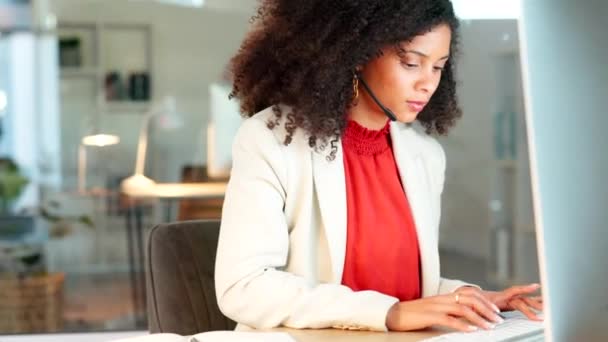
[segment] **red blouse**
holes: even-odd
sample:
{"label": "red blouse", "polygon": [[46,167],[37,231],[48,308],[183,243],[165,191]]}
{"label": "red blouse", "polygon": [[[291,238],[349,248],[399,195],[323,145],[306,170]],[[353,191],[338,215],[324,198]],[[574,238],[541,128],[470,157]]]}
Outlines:
{"label": "red blouse", "polygon": [[342,283],[355,291],[374,290],[397,298],[401,301],[417,299],[421,297],[421,288],[420,259],[416,229],[407,196],[403,189],[393,153],[389,130],[389,123],[381,130],[370,130],[351,120],[348,124],[342,140],[343,149],[347,197],[347,241],[345,261]]}

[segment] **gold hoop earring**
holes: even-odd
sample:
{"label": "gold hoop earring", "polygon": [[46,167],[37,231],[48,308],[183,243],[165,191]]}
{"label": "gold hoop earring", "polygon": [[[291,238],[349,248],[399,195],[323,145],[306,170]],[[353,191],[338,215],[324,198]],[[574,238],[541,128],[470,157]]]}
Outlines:
{"label": "gold hoop earring", "polygon": [[355,101],[358,99],[359,95],[359,81],[357,75],[355,74],[353,78],[353,90],[354,92],[353,101]]}

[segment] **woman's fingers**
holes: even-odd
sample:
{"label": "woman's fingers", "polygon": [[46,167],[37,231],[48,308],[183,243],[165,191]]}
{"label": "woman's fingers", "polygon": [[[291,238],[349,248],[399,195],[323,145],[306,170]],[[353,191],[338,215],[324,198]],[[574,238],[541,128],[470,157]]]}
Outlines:
{"label": "woman's fingers", "polygon": [[447,314],[439,314],[435,320],[437,325],[440,325],[452,329],[463,332],[472,332],[480,329],[474,325],[469,324],[467,321],[460,319],[454,317]]}
{"label": "woman's fingers", "polygon": [[472,309],[466,305],[462,304],[439,304],[436,308],[437,310],[445,313],[455,317],[460,317],[465,319],[472,324],[480,328],[488,330],[494,328],[494,324],[493,324],[485,319]]}
{"label": "woman's fingers", "polygon": [[495,306],[481,295],[473,292],[465,294],[464,293],[460,294],[459,300],[459,304],[466,305],[480,314],[486,319],[491,322],[498,323],[502,323],[503,319],[499,316],[494,308]]}
{"label": "woman's fingers", "polygon": [[388,329],[394,331],[402,331],[417,330],[436,325],[442,326],[459,331],[468,332],[480,329],[470,323],[473,321],[483,324],[484,320],[472,310],[464,305],[450,304],[446,304],[444,296],[434,296],[415,300],[396,303],[389,311],[386,318],[386,324]]}
{"label": "woman's fingers", "polygon": [[541,311],[543,310],[543,306],[542,302],[538,300],[538,297],[521,297],[521,298],[528,306],[533,308],[533,309]]}
{"label": "woman's fingers", "polygon": [[522,298],[515,298],[509,303],[511,307],[523,313],[528,319],[536,321],[542,321],[542,319],[537,316],[530,308]]}
{"label": "woman's fingers", "polygon": [[500,309],[489,299],[484,295],[483,291],[480,290],[476,288],[472,288],[468,287],[458,291],[458,293],[463,293],[468,294],[477,298],[487,305],[489,309],[497,313],[500,313]]}
{"label": "woman's fingers", "polygon": [[540,284],[528,284],[530,285],[518,286],[514,286],[504,291],[503,292],[509,297],[513,297],[528,294],[535,292],[540,288]]}

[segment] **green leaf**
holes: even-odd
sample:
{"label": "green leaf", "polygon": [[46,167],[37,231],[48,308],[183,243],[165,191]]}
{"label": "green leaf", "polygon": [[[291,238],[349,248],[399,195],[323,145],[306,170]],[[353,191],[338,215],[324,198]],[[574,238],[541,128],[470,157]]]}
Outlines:
{"label": "green leaf", "polygon": [[27,256],[25,256],[20,258],[22,262],[29,266],[39,263],[42,257],[39,253]]}
{"label": "green leaf", "polygon": [[44,219],[53,223],[57,223],[57,222],[61,221],[61,218],[58,216],[51,214],[48,210],[44,208],[40,208],[40,214],[42,217]]}
{"label": "green leaf", "polygon": [[94,224],[92,220],[89,216],[83,215],[78,218],[78,220],[79,222],[84,224],[91,228],[94,228]]}
{"label": "green leaf", "polygon": [[20,175],[16,173],[8,172],[0,172],[0,187],[1,189],[0,196],[11,201],[17,198],[21,193],[24,187],[28,184],[28,180]]}

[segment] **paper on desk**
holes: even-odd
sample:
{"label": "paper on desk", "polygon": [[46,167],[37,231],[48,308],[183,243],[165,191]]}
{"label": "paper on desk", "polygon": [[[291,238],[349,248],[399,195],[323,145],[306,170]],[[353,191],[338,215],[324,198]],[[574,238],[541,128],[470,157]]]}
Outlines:
{"label": "paper on desk", "polygon": [[133,338],[123,339],[112,341],[115,342],[296,342],[289,334],[278,332],[247,332],[225,331],[215,331],[211,332],[200,333],[192,336],[183,336],[175,334],[166,333],[154,334]]}
{"label": "paper on desk", "polygon": [[188,342],[296,342],[289,334],[280,332],[248,332],[226,331],[214,331],[212,332],[206,332],[192,336]]}
{"label": "paper on desk", "polygon": [[157,334],[152,334],[131,338],[121,339],[117,340],[113,340],[110,342],[189,342],[190,337],[175,334],[167,333],[159,333]]}

